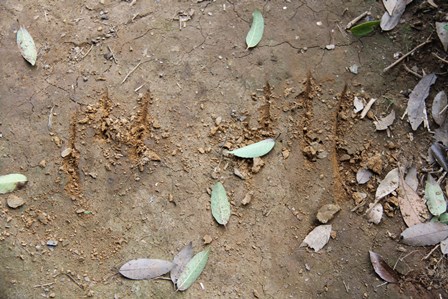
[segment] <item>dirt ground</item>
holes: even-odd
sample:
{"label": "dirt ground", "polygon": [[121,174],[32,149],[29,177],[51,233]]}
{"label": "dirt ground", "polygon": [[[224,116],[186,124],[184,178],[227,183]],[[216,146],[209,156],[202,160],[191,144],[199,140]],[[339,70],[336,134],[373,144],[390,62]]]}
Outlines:
{"label": "dirt ground", "polygon": [[[420,0],[411,4],[398,27],[390,33],[376,33],[360,39],[343,30],[348,22],[368,9],[374,17],[383,15],[382,1],[339,0],[323,1],[176,1],[172,0],[102,1],[5,0],[0,3],[0,154],[0,174],[23,173],[30,179],[26,187],[13,193],[27,201],[20,209],[10,209],[6,204],[7,195],[1,195],[0,234],[0,298],[421,298],[448,298],[447,261],[438,250],[422,261],[432,248],[410,247],[399,243],[399,235],[406,227],[396,206],[386,202],[387,215],[379,225],[369,224],[363,215],[367,205],[354,212],[353,192],[362,191],[368,194],[367,202],[373,202],[376,185],[398,163],[414,162],[419,172],[428,166],[425,157],[432,138],[425,128],[413,132],[405,119],[398,119],[405,112],[408,94],[419,80],[400,65],[383,75],[382,69],[392,63],[396,52],[406,53],[435,31],[432,24],[444,14]],[[196,283],[185,292],[176,292],[169,280],[127,280],[116,272],[127,260],[138,258],[172,259],[179,249],[192,240],[196,253],[204,248],[203,237],[212,237],[210,261]],[[334,233],[326,247],[318,253],[298,245],[317,224],[316,211],[326,203],[338,203],[343,208],[331,222]],[[447,85],[446,66],[433,59],[431,52],[446,56],[435,35],[433,41],[404,62],[409,66],[440,74],[429,98]],[[249,161],[223,155],[222,148],[234,149],[269,137],[278,138],[274,150],[262,159],[265,165],[258,169]],[[211,218],[209,189],[217,180],[223,182],[232,204],[232,215],[225,229]],[[16,44],[17,20],[30,31],[38,47],[38,61],[33,68],[22,59]],[[380,254],[404,276],[400,284],[384,284],[372,269],[368,255],[370,249]],[[245,37],[250,26],[252,10],[260,8],[266,21],[262,42],[253,50],[246,50]],[[377,99],[368,118],[362,119],[353,113],[353,95]],[[392,106],[398,114],[390,133],[376,131],[371,118],[385,116]],[[356,185],[355,172],[368,162],[381,169],[366,186]],[[180,31],[178,12],[190,13],[195,12]],[[242,205],[242,199],[250,192],[254,195],[249,205]],[[357,76],[346,69],[354,64],[360,65]],[[233,175],[236,167],[245,179]],[[47,241],[57,241],[57,246],[47,246]],[[333,43],[334,50],[324,48]]]}

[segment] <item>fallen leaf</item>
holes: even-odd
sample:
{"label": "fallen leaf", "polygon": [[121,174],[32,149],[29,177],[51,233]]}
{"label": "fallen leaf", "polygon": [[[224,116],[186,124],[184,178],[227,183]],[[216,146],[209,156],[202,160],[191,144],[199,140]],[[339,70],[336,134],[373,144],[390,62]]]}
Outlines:
{"label": "fallen leaf", "polygon": [[255,47],[261,40],[263,35],[264,29],[264,21],[263,17],[261,13],[257,8],[252,14],[253,19],[251,27],[246,37],[246,39],[247,49]]}
{"label": "fallen leaf", "polygon": [[203,251],[202,251],[197,254],[188,262],[183,271],[179,277],[177,281],[177,288],[179,291],[183,291],[189,288],[196,280],[200,275],[204,269],[207,263],[210,251],[210,247],[209,247]]}
{"label": "fallen leaf", "polygon": [[398,168],[393,168],[380,183],[376,191],[375,198],[376,200],[380,199],[388,195],[397,189],[399,185],[399,172]]}
{"label": "fallen leaf", "polygon": [[325,246],[328,242],[329,241],[332,227],[331,225],[319,225],[310,232],[305,238],[299,247],[308,246],[313,249],[317,252]]}
{"label": "fallen leaf", "polygon": [[390,126],[392,125],[395,119],[395,112],[393,109],[390,114],[383,118],[382,118],[378,121],[374,121],[375,127],[376,125],[376,130],[380,131],[381,130],[385,130]]}
{"label": "fallen leaf", "polygon": [[413,166],[409,168],[405,177],[405,181],[408,186],[411,187],[412,190],[417,191],[418,187],[418,185],[417,170],[415,166]]}
{"label": "fallen leaf", "polygon": [[441,188],[437,181],[429,173],[426,183],[425,191],[425,195],[426,203],[431,214],[435,216],[438,216],[445,212],[447,208],[447,204],[445,199]]}
{"label": "fallen leaf", "polygon": [[408,227],[424,222],[428,216],[428,210],[425,203],[422,199],[406,182],[401,176],[400,178],[399,198],[399,203],[400,211],[402,215],[404,221]]}
{"label": "fallen leaf", "polygon": [[224,187],[221,182],[217,182],[212,188],[211,199],[211,208],[212,214],[216,221],[220,224],[225,226],[228,222],[230,217],[231,211],[230,204],[227,197]]}
{"label": "fallen leaf", "polygon": [[409,97],[407,108],[408,118],[412,128],[415,132],[416,131],[424,119],[425,101],[429,93],[430,88],[432,84],[434,84],[437,78],[435,74],[431,72],[431,74],[426,75],[417,83]]}
{"label": "fallen leaf", "polygon": [[369,251],[370,259],[370,260],[375,271],[384,281],[391,283],[396,283],[399,281],[400,277],[398,273],[388,265],[380,255],[372,251]]}
{"label": "fallen leaf", "polygon": [[265,155],[271,151],[275,145],[275,140],[271,138],[269,138],[259,142],[245,146],[241,148],[230,151],[228,153],[232,154],[238,157],[245,158],[253,158],[260,157]]}
{"label": "fallen leaf", "polygon": [[445,146],[448,146],[448,121],[445,121],[440,128],[436,128],[434,131],[434,138],[436,142],[440,142],[441,143]]}
{"label": "fallen leaf", "polygon": [[358,113],[364,109],[364,101],[359,98],[355,96],[354,99],[353,103],[354,107],[354,112],[357,113]]}
{"label": "fallen leaf", "polygon": [[445,91],[440,91],[434,98],[431,113],[432,111],[432,116],[435,122],[440,126],[443,124],[446,118],[446,107],[448,103],[447,98]]}
{"label": "fallen leaf", "polygon": [[396,0],[382,0],[383,4],[386,10],[389,14],[390,15],[392,15],[394,10],[396,6],[398,1]]}
{"label": "fallen leaf", "polygon": [[380,22],[379,20],[376,20],[372,21],[368,21],[355,26],[350,29],[351,33],[356,36],[358,37],[362,37],[365,36],[374,31],[374,28],[380,24]]}
{"label": "fallen leaf", "polygon": [[180,275],[183,271],[186,265],[191,259],[193,256],[193,250],[192,243],[191,241],[185,246],[184,246],[174,258],[173,261],[174,266],[170,273],[170,277],[173,283],[176,284],[178,279]]}
{"label": "fallen leaf", "polygon": [[400,236],[403,243],[408,245],[415,246],[425,246],[434,245],[448,238],[448,225],[438,222],[427,222],[425,223],[418,224],[408,228],[403,231]]}
{"label": "fallen leaf", "polygon": [[448,224],[448,213],[446,212],[442,214],[441,214],[438,219],[438,221],[444,224]]}
{"label": "fallen leaf", "polygon": [[439,38],[443,46],[445,53],[448,49],[448,22],[436,22],[436,30]]}
{"label": "fallen leaf", "polygon": [[0,176],[0,194],[3,194],[11,192],[26,185],[27,181],[27,177],[21,174],[10,174],[6,175]]}
{"label": "fallen leaf", "polygon": [[447,255],[448,253],[448,238],[446,239],[442,241],[441,240],[440,246],[442,254]]}
{"label": "fallen leaf", "polygon": [[21,54],[24,58],[26,60],[32,65],[34,66],[37,58],[37,52],[35,44],[33,38],[25,28],[21,26],[17,32],[17,43],[21,52]]}
{"label": "fallen leaf", "polygon": [[432,162],[436,161],[445,171],[448,171],[448,162],[446,156],[446,152],[442,145],[437,142],[432,144],[429,150],[430,158],[433,158]]}
{"label": "fallen leaf", "polygon": [[143,258],[141,259],[135,259],[128,262],[123,265],[119,270],[120,274],[121,274],[127,278],[135,280],[148,279],[158,277],[167,273],[174,267],[173,263],[169,261],[157,259],[147,259]]}
{"label": "fallen leaf", "polygon": [[356,178],[358,184],[364,184],[368,182],[372,176],[373,174],[370,170],[365,168],[362,168],[357,171]]}
{"label": "fallen leaf", "polygon": [[375,204],[375,206],[374,207],[372,202],[370,205],[369,203],[369,209],[367,215],[366,214],[368,222],[374,223],[375,224],[379,224],[381,221],[383,213],[383,206],[379,203]]}
{"label": "fallen leaf", "polygon": [[392,13],[386,12],[383,15],[381,19],[380,26],[383,31],[389,31],[396,27],[398,24],[403,13],[404,13],[406,6],[406,1],[404,0],[397,0],[397,2],[393,9]]}

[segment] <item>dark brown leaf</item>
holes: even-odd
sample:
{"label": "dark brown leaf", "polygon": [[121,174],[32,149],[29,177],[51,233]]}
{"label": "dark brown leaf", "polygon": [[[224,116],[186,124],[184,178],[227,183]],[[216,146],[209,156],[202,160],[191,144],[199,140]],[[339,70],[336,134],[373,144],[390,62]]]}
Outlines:
{"label": "dark brown leaf", "polygon": [[370,260],[375,271],[384,281],[391,283],[396,283],[399,281],[400,277],[398,273],[388,265],[380,255],[372,251],[369,251],[370,256]]}

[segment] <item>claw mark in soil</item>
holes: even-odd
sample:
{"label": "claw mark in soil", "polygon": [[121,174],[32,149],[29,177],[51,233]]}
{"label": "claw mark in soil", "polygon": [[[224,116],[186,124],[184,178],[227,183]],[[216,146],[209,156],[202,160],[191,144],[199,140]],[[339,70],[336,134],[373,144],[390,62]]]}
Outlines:
{"label": "claw mark in soil", "polygon": [[63,168],[68,176],[68,180],[65,186],[65,190],[68,194],[72,195],[72,199],[75,200],[81,198],[82,196],[80,188],[79,163],[80,154],[76,149],[75,145],[77,134],[77,125],[78,111],[76,111],[71,118],[68,144],[68,148],[70,148],[71,152],[68,156],[64,157],[63,164]]}

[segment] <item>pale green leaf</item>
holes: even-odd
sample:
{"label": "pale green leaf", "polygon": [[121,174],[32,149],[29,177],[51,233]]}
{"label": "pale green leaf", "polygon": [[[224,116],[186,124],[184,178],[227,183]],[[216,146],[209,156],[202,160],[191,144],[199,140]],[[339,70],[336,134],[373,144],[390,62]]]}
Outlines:
{"label": "pale green leaf", "polygon": [[254,47],[259,43],[262,38],[264,30],[264,21],[263,17],[261,13],[257,8],[252,14],[253,19],[251,27],[246,37],[247,50],[248,49]]}
{"label": "pale green leaf", "polygon": [[37,58],[37,52],[35,44],[32,37],[29,33],[24,27],[20,27],[20,28],[17,32],[17,43],[20,49],[21,53],[25,60],[27,60],[30,64],[34,66]]}
{"label": "pale green leaf", "polygon": [[438,221],[444,223],[444,224],[448,224],[448,213],[444,212],[446,213],[441,214],[438,219]]}
{"label": "pale green leaf", "polygon": [[252,144],[232,151],[229,151],[229,153],[242,158],[253,158],[260,157],[267,154],[268,153],[272,150],[275,144],[275,140],[271,138]]}
{"label": "pale green leaf", "polygon": [[197,254],[188,262],[183,271],[179,277],[177,281],[177,290],[183,291],[189,288],[196,280],[200,275],[204,269],[207,263],[210,251],[210,247],[202,251]]}
{"label": "pale green leaf", "polygon": [[3,194],[11,192],[17,189],[18,188],[22,187],[28,182],[27,177],[21,174],[10,174],[6,175],[0,176],[0,194]]}
{"label": "pale green leaf", "polygon": [[447,208],[447,204],[444,197],[443,192],[440,186],[434,178],[429,174],[426,182],[425,193],[425,197],[428,208],[431,214],[435,216],[438,216],[445,212]]}
{"label": "pale green leaf", "polygon": [[215,219],[219,224],[224,225],[228,223],[231,213],[230,204],[227,197],[224,187],[221,182],[217,182],[212,188],[211,199],[211,208],[212,214]]}
{"label": "pale green leaf", "polygon": [[375,27],[379,25],[381,21],[377,20],[373,20],[375,21],[368,21],[361,24],[355,26],[350,29],[351,33],[356,36],[358,37],[362,37],[365,36],[374,31]]}

